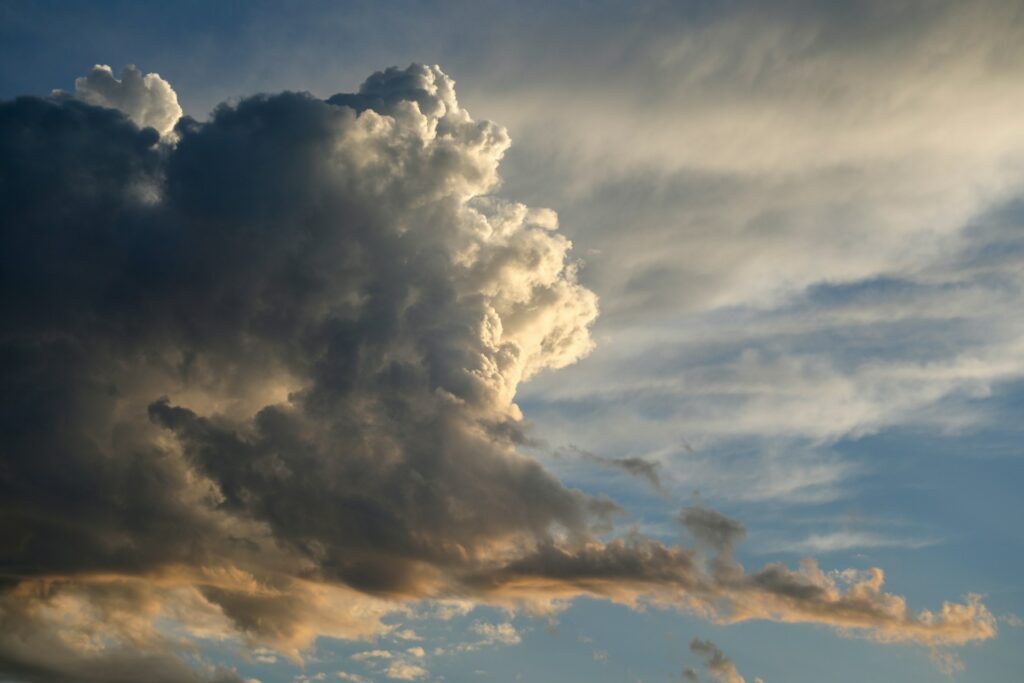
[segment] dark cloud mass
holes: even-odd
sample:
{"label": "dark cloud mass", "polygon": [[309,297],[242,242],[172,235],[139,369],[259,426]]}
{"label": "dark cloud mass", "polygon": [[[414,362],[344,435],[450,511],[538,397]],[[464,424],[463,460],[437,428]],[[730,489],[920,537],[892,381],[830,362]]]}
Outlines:
{"label": "dark cloud mass", "polygon": [[[161,669],[167,681],[232,680],[233,672],[194,668],[175,657],[195,639],[227,634],[270,644],[295,657],[318,635],[365,638],[380,627],[379,618],[406,598],[458,597],[535,606],[580,594],[670,603],[724,620],[756,618],[827,623],[888,640],[957,643],[993,635],[992,615],[976,600],[944,606],[942,614],[909,614],[901,599],[881,592],[881,571],[844,589],[812,565],[795,572],[775,565],[748,576],[731,556],[742,527],[703,508],[683,514],[688,528],[717,554],[710,569],[698,551],[636,537],[601,543],[596,534],[618,507],[566,487],[515,447],[523,435],[515,395],[517,384],[540,371],[568,365],[588,352],[597,299],[581,285],[553,212],[489,198],[509,136],[495,123],[474,121],[456,101],[453,82],[436,67],[414,66],[374,74],[358,92],[320,100],[302,92],[260,95],[219,107],[206,123],[183,117],[172,131],[166,124],[178,105],[172,89],[156,75],[126,69],[120,81],[98,66],[75,93],[0,102],[0,358],[2,449],[0,481],[0,675],[33,681],[131,681],[131,671]],[[614,464],[659,484],[647,462]]]}

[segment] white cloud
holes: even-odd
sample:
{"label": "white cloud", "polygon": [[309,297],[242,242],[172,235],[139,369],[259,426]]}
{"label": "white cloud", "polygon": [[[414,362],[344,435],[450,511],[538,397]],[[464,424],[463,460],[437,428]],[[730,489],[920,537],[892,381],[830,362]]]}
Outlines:
{"label": "white cloud", "polygon": [[353,654],[350,658],[356,661],[364,661],[376,659],[391,659],[393,656],[391,652],[384,650],[372,650],[370,651],[365,651]]}
{"label": "white cloud", "polygon": [[514,626],[509,622],[504,622],[495,624],[491,623],[477,621],[471,627],[471,631],[483,637],[485,644],[493,644],[514,645],[521,643],[521,636]]}
{"label": "white cloud", "polygon": [[176,94],[168,82],[155,73],[144,74],[134,65],[123,67],[120,80],[114,76],[111,67],[104,65],[95,65],[87,75],[77,79],[75,83],[75,97],[87,103],[117,109],[125,113],[140,127],[153,127],[164,137],[171,132],[182,113]]}
{"label": "white cloud", "polygon": [[407,628],[396,631],[391,634],[396,639],[408,641],[420,641],[424,639],[413,630]]}
{"label": "white cloud", "polygon": [[405,661],[396,661],[389,664],[383,669],[383,673],[390,678],[398,680],[417,680],[429,676],[429,671],[420,665]]}
{"label": "white cloud", "polygon": [[1024,628],[1024,619],[1013,613],[1008,613],[1000,617],[1000,620],[1004,623],[1013,628]]}
{"label": "white cloud", "polygon": [[351,683],[373,683],[372,679],[361,675],[343,671],[339,671],[335,674],[340,680],[347,681]]}
{"label": "white cloud", "polygon": [[521,634],[512,623],[508,622],[493,623],[481,621],[476,621],[469,627],[469,631],[479,636],[478,640],[460,643],[449,648],[449,652],[471,652],[486,647],[499,645],[508,646],[521,644],[522,639]]}
{"label": "white cloud", "polygon": [[797,542],[789,544],[786,548],[796,552],[813,553],[817,554],[857,549],[882,548],[886,547],[919,548],[933,545],[936,541],[929,539],[904,538],[863,531],[836,531],[822,534],[812,534]]}

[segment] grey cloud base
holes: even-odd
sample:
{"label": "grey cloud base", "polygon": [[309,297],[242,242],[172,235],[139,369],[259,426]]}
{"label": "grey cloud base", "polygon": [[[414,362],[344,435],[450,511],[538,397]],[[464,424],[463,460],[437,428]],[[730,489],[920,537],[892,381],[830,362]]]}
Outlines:
{"label": "grey cloud base", "polygon": [[[0,470],[0,674],[26,680],[119,680],[111,671],[173,654],[214,633],[272,645],[296,657],[318,635],[365,637],[380,627],[379,618],[407,598],[460,597],[541,608],[558,599],[587,593],[630,602],[648,598],[700,611],[714,618],[812,621],[868,631],[882,639],[948,644],[992,636],[993,620],[980,601],[945,606],[941,615],[912,615],[899,598],[881,592],[881,572],[854,582],[846,593],[814,567],[795,572],[774,565],[748,577],[730,555],[742,527],[709,511],[683,520],[717,554],[707,566],[699,552],[638,537],[604,543],[597,538],[619,508],[611,501],[568,489],[515,446],[525,438],[514,392],[524,378],[572,363],[591,349],[588,327],[597,315],[596,296],[581,286],[553,212],[489,198],[509,136],[494,123],[474,121],[455,99],[454,84],[438,67],[415,66],[374,74],[358,92],[323,101],[302,93],[257,96],[218,108],[208,123],[182,118],[172,132],[150,128],[149,108],[107,109],[117,98],[56,96],[0,103],[0,277],[3,464]],[[124,79],[166,95],[160,83],[126,71]],[[173,680],[199,680],[190,668]]]}

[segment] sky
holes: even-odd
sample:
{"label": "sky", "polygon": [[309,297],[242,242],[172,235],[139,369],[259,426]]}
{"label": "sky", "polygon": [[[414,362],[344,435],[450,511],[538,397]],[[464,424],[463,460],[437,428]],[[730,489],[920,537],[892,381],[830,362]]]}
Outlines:
{"label": "sky", "polygon": [[1011,683],[1024,675],[1024,2],[894,2],[41,2],[0,0],[0,681],[11,683],[264,683],[434,681],[786,683]]}

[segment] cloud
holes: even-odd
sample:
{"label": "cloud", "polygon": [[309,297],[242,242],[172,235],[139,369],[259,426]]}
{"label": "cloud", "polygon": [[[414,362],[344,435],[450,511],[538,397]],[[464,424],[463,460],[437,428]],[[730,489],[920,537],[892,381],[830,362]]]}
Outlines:
{"label": "cloud", "polygon": [[470,631],[481,638],[472,642],[461,643],[450,649],[457,652],[469,652],[496,645],[502,645],[506,646],[517,645],[521,643],[521,635],[511,622],[504,622],[495,624],[476,620],[470,627]]}
{"label": "cloud", "polygon": [[429,676],[429,671],[420,665],[405,661],[397,661],[389,664],[383,669],[383,673],[389,678],[397,680],[417,680]]}
{"label": "cloud", "polygon": [[[1018,73],[1024,60],[1015,13],[1006,3],[938,3],[886,7],[866,2],[854,6],[729,4],[695,16],[653,10],[636,45],[609,20],[594,20],[565,40],[602,58],[565,62],[548,53],[522,59],[536,69],[487,92],[486,100],[517,135],[505,169],[509,192],[559,206],[567,230],[587,260],[581,276],[601,296],[602,316],[594,330],[600,346],[587,360],[555,376],[539,377],[522,388],[521,400],[547,440],[605,454],[622,451],[656,463],[672,495],[695,489],[734,499],[785,502],[829,499],[848,491],[854,470],[835,457],[834,443],[896,428],[954,431],[989,427],[1001,390],[1024,377],[1020,317],[1020,211],[1024,138],[1015,115],[1024,96]],[[548,106],[565,82],[573,83],[572,96]],[[696,445],[699,458],[686,457],[681,439]],[[796,493],[784,483],[809,480],[814,484]],[[732,453],[757,451],[737,467]]]}
{"label": "cloud", "polygon": [[659,495],[666,495],[658,471],[658,463],[637,457],[611,458],[604,457],[572,447],[570,449],[579,453],[583,459],[605,467],[618,469],[631,475],[645,480]]}
{"label": "cloud", "polygon": [[[599,541],[619,508],[613,501],[569,488],[516,447],[527,439],[516,397],[519,384],[546,371],[566,367],[589,353],[598,299],[583,285],[554,213],[494,197],[508,133],[495,123],[474,120],[455,98],[454,83],[437,67],[415,65],[376,73],[357,92],[321,100],[303,92],[260,95],[220,106],[206,123],[183,117],[163,144],[151,128],[153,111],[173,112],[160,80],[128,70],[118,86],[103,68],[86,78],[80,97],[22,98],[0,104],[0,311],[6,327],[0,342],[0,425],[4,438],[1,590],[0,674],[32,680],[93,680],[90,666],[106,669],[146,657],[170,658],[181,643],[209,637],[274,650],[297,661],[318,636],[364,639],[388,631],[381,619],[413,600],[448,599],[551,611],[562,599],[591,594],[632,604],[649,601],[691,610],[722,621],[760,619],[827,624],[881,640],[953,644],[992,637],[995,623],[978,599],[944,606],[939,614],[909,612],[901,598],[883,592],[880,569],[846,587],[810,563],[795,571],[774,564],[748,575],[731,555],[742,527],[707,510],[689,510],[682,519],[714,556],[637,536]],[[384,674],[407,681],[428,675],[409,655],[390,656]],[[487,642],[511,644],[519,633],[508,624],[481,626]]]}
{"label": "cloud", "polygon": [[[492,647],[497,645],[508,646],[517,645],[522,642],[521,634],[511,622],[493,623],[476,621],[469,627],[469,631],[479,637],[477,640],[459,643],[448,648],[447,652],[463,653],[476,651],[486,647]],[[442,654],[446,651],[439,647],[434,654]]]}
{"label": "cloud", "polygon": [[711,509],[700,506],[695,506],[683,510],[680,516],[680,521],[697,540],[710,548],[718,555],[730,555],[735,544],[745,536],[746,530],[739,522]]}
{"label": "cloud", "polygon": [[[718,683],[745,683],[745,678],[739,674],[734,662],[728,657],[712,641],[695,638],[690,642],[689,649],[693,654],[703,659],[703,667],[712,680]],[[697,671],[688,667],[684,672],[684,679],[691,681],[698,681]]]}
{"label": "cloud", "polygon": [[74,97],[89,104],[116,109],[126,114],[140,127],[152,127],[162,135],[170,133],[182,114],[176,94],[168,82],[155,73],[144,74],[134,65],[123,67],[120,81],[113,74],[111,67],[104,65],[95,65],[87,75],[76,79]]}
{"label": "cloud", "polygon": [[964,603],[944,603],[939,612],[909,610],[903,598],[883,591],[884,573],[880,568],[824,573],[813,559],[805,558],[797,570],[773,562],[750,574],[734,558],[734,543],[746,532],[739,523],[705,508],[690,508],[680,518],[695,537],[712,552],[706,555],[695,548],[665,545],[637,534],[605,543],[593,542],[577,549],[554,544],[472,579],[485,594],[519,600],[562,599],[586,594],[632,605],[640,603],[684,608],[720,623],[735,623],[756,619],[790,623],[813,623],[832,626],[841,632],[890,643],[919,643],[936,649],[990,638],[996,635],[996,619],[976,595],[968,595]]}
{"label": "cloud", "polygon": [[[366,651],[352,655],[351,659],[364,663],[372,670],[393,679],[404,680],[416,680],[428,676],[429,672],[420,664],[413,660],[421,660],[427,655],[421,647],[408,648],[405,652],[394,652],[383,650],[376,650]],[[338,676],[346,680],[367,680],[358,676],[354,678],[349,674],[342,675],[343,672],[339,672]]]}
{"label": "cloud", "polygon": [[358,661],[364,661],[376,659],[389,659],[393,656],[391,652],[383,650],[373,650],[357,653],[351,656],[351,659]]}
{"label": "cloud", "polygon": [[801,540],[786,546],[795,552],[826,553],[861,548],[897,547],[910,548],[919,548],[933,545],[936,541],[928,539],[919,539],[891,536],[865,531],[838,531],[820,534],[812,534]]}
{"label": "cloud", "polygon": [[364,676],[342,671],[340,671],[335,674],[339,679],[353,683],[372,683],[372,680]]}
{"label": "cloud", "polygon": [[514,645],[521,643],[521,638],[519,633],[511,623],[507,622],[497,624],[493,624],[485,622],[475,622],[471,627],[471,631],[482,636],[487,644],[491,644],[498,643],[506,645]]}
{"label": "cloud", "polygon": [[391,633],[392,637],[402,640],[411,641],[417,641],[424,640],[412,629],[402,629]]}
{"label": "cloud", "polygon": [[[552,213],[481,197],[497,183],[496,166],[509,142],[503,128],[471,119],[454,98],[451,81],[435,67],[384,72],[340,105],[297,94],[255,97],[218,110],[207,124],[184,120],[170,149],[116,112],[72,100],[24,98],[2,104],[4,259],[3,417],[10,462],[3,483],[6,504],[3,573],[9,583],[159,575],[194,586],[246,636],[271,642],[293,654],[325,626],[347,636],[374,629],[378,603],[365,597],[329,617],[326,610],[347,587],[382,596],[431,595],[449,590],[451,567],[547,537],[554,524],[579,536],[615,506],[565,488],[539,466],[513,449],[520,414],[512,399],[521,379],[571,362],[591,348],[587,327],[596,314],[596,297],[576,283],[567,240],[555,232]],[[159,201],[140,201],[138,185],[158,187]],[[422,94],[416,102],[391,92],[398,83]],[[208,568],[226,580],[197,577]],[[354,609],[363,617],[341,624]]]}
{"label": "cloud", "polygon": [[[38,683],[128,683],[139,680],[140,673],[156,683],[244,683],[235,670],[210,664],[196,656],[187,662],[180,657],[180,650],[190,648],[187,637],[169,637],[154,627],[153,619],[173,615],[161,609],[149,586],[92,585],[67,587],[55,584],[22,585],[0,597],[0,673],[5,679]],[[218,625],[219,619],[194,596],[180,596],[179,605],[187,605],[193,625],[198,625],[204,613],[211,625]],[[202,637],[201,628],[196,630],[188,636]]]}

